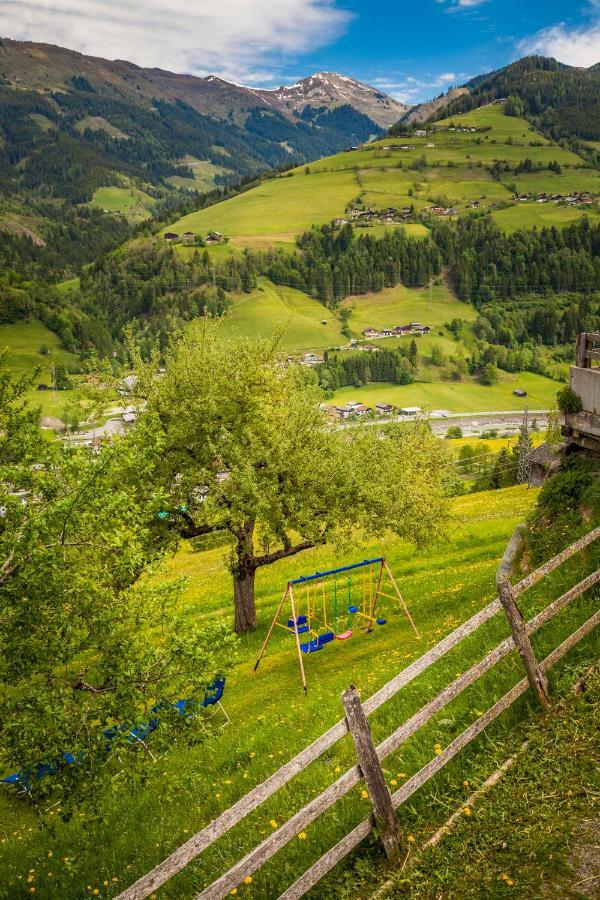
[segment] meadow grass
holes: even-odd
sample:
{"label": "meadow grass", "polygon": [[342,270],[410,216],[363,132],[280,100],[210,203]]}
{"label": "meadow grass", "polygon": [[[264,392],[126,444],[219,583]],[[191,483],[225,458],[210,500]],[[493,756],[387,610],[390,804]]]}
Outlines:
{"label": "meadow grass", "polygon": [[[0,325],[0,350],[8,349],[8,354],[6,363],[9,371],[19,375],[32,375],[36,368],[40,369],[38,382],[52,385],[52,365],[62,364],[69,368],[77,368],[79,363],[77,355],[64,349],[58,336],[39,321],[34,321]],[[40,407],[43,416],[61,416],[72,395],[72,391],[39,391],[34,389],[25,394],[29,402],[33,407]],[[47,355],[43,355],[39,352],[41,345],[46,345],[51,352]]]}
{"label": "meadow grass", "polygon": [[274,240],[279,233],[301,233],[312,226],[326,223],[336,216],[344,215],[346,204],[360,191],[354,172],[339,172],[307,176],[300,172],[292,177],[281,176],[267,180],[256,187],[213,206],[187,215],[165,229],[181,233],[189,230],[195,233],[205,233],[211,230],[216,230],[230,237],[235,244],[238,237],[247,239],[244,246],[252,246],[255,236],[271,235]]}
{"label": "meadow grass", "polygon": [[130,220],[139,220],[149,218],[151,214],[151,209],[154,203],[153,198],[137,188],[129,187],[108,186],[97,188],[89,205],[108,211],[120,213]]}
{"label": "meadow grass", "polygon": [[[348,338],[341,333],[342,324],[338,316],[306,293],[287,286],[275,285],[266,278],[260,278],[256,289],[249,293],[233,294],[232,308],[220,322],[220,333],[225,337],[263,338],[271,336],[277,328],[282,330],[281,348],[285,351],[319,350],[348,344]],[[422,354],[426,354],[433,343],[439,344],[446,353],[455,352],[457,344],[442,325],[456,317],[471,321],[477,315],[472,307],[457,300],[444,284],[437,284],[427,288],[409,288],[402,285],[374,294],[359,295],[347,298],[340,306],[352,310],[349,326],[354,336],[363,339],[362,331],[370,326],[381,327],[418,321],[437,327],[443,333],[419,338]],[[378,342],[383,347],[398,347],[399,339]]]}
{"label": "meadow grass", "polygon": [[[430,547],[417,550],[404,541],[383,536],[378,541],[360,542],[342,552],[328,545],[260,571],[257,586],[258,630],[242,638],[239,663],[228,678],[224,701],[233,723],[207,744],[187,750],[173,749],[158,760],[146,785],[138,793],[120,792],[118,778],[94,807],[64,822],[56,808],[37,812],[8,793],[0,795],[0,862],[3,874],[0,898],[20,896],[31,868],[39,894],[52,900],[79,898],[97,889],[101,897],[110,897],[147,870],[276,769],[341,717],[340,692],[353,681],[366,697],[494,597],[494,574],[511,532],[531,508],[537,492],[519,487],[455,499],[445,535]],[[306,659],[309,693],[303,697],[292,638],[278,630],[258,674],[251,676],[251,667],[287,579],[381,553],[387,556],[421,633],[417,640],[399,611],[387,608],[388,624],[369,635],[360,633]],[[160,892],[161,898],[189,898],[335,779],[354,761],[351,741],[347,737],[251,815]],[[512,729],[527,711],[528,699],[492,727],[486,737],[464,753],[401,811],[402,827],[411,830],[435,824],[464,795],[463,780],[467,777],[475,784],[489,774],[513,737]],[[446,744],[522,674],[518,660],[514,655],[445,710],[415,738],[386,760],[383,768],[392,789],[434,755],[434,743]],[[306,839],[295,839],[238,892],[249,898],[273,897],[369,812],[369,802],[361,796],[362,785],[306,830]],[[496,617],[371,717],[375,741],[379,741],[509,632],[503,616]],[[162,566],[159,581],[185,575],[190,581],[180,604],[194,620],[222,617],[231,622],[231,582],[224,564],[225,547],[199,552],[186,545]],[[583,601],[535,642],[539,653],[589,615],[589,601]],[[339,867],[313,894],[319,897],[341,897],[352,863]],[[555,595],[563,582],[556,581],[528,596],[522,607],[528,617]],[[591,561],[579,560],[570,572],[571,584]],[[575,659],[584,659],[597,649],[589,640]],[[369,841],[354,859],[379,850]]]}
{"label": "meadow grass", "polygon": [[[206,232],[216,229],[231,238],[230,247],[258,249],[274,246],[292,246],[296,235],[315,225],[321,225],[343,215],[349,203],[358,197],[366,206],[376,208],[414,206],[419,211],[441,196],[462,207],[472,200],[510,200],[511,194],[505,184],[493,181],[485,167],[497,160],[506,160],[512,167],[528,157],[541,164],[557,161],[574,169],[559,176],[549,172],[542,173],[546,190],[563,191],[565,184],[586,183],[593,176],[583,169],[583,159],[540,136],[526,120],[505,116],[502,106],[489,106],[454,119],[468,126],[491,126],[491,131],[477,134],[442,131],[424,138],[405,139],[414,150],[382,150],[385,145],[401,143],[403,139],[387,138],[351,152],[343,152],[297,168],[287,175],[274,177],[249,190],[209,208],[187,215],[163,230]],[[549,224],[565,225],[581,215],[578,210],[566,210],[551,214],[525,208],[521,205],[495,213],[503,228],[513,230],[517,227],[544,223],[544,215],[549,215]],[[421,236],[427,233],[422,225],[407,226],[407,232]],[[426,168],[410,168],[423,155],[426,161]]]}
{"label": "meadow grass", "polygon": [[[414,321],[438,328],[455,318],[473,321],[477,314],[473,307],[458,300],[444,283],[422,288],[410,288],[403,285],[385,289],[380,292],[348,297],[341,304],[341,309],[348,308],[353,310],[348,325],[356,337],[363,337],[362,332],[371,327],[379,328],[392,327]],[[380,346],[393,347],[398,346],[398,341],[393,338],[380,342]],[[422,338],[418,340],[420,347]]]}
{"label": "meadow grass", "polygon": [[338,318],[318,301],[301,291],[285,286],[277,286],[265,278],[260,278],[257,288],[250,293],[234,295],[232,310],[220,321],[220,333],[226,337],[265,338],[272,336],[276,329],[282,329],[281,349],[295,351],[314,349],[323,349],[348,341],[341,333],[341,324]]}
{"label": "meadow grass", "polygon": [[[425,411],[443,409],[453,412],[474,412],[522,410],[527,406],[531,409],[547,409],[555,405],[556,395],[561,386],[558,382],[534,373],[523,372],[516,374],[502,373],[501,378],[495,385],[487,386],[474,381],[452,382],[416,382],[406,385],[375,383],[359,387],[344,387],[335,392],[334,397],[328,402],[334,405],[344,405],[350,400],[356,400],[372,407],[379,402],[392,404],[398,407],[419,406]],[[515,397],[512,392],[516,388],[527,390],[526,398]]]}
{"label": "meadow grass", "polygon": [[565,195],[574,191],[585,191],[595,194],[600,193],[600,173],[596,170],[587,168],[564,169],[561,174],[547,171],[528,173],[515,176],[509,175],[505,180],[515,185],[519,193],[558,193]]}
{"label": "meadow grass", "polygon": [[600,219],[600,214],[594,210],[590,210],[582,207],[560,206],[554,203],[540,203],[535,202],[522,202],[510,207],[492,212],[492,216],[498,225],[507,233],[512,233],[521,229],[552,227],[559,227],[572,224],[587,216],[592,224],[597,224]]}

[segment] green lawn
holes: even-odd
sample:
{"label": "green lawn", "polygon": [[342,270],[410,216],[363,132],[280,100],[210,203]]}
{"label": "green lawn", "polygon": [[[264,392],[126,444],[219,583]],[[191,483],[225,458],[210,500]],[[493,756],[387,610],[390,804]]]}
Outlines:
{"label": "green lawn", "polygon": [[[389,403],[397,407],[420,406],[424,411],[442,409],[452,412],[473,412],[521,410],[527,406],[531,409],[547,409],[554,405],[557,391],[562,387],[558,382],[533,373],[524,372],[515,375],[501,374],[502,380],[492,386],[485,386],[470,380],[461,383],[447,382],[418,382],[408,385],[397,385],[381,383],[369,384],[360,388],[344,387],[336,392],[330,403],[334,405],[344,405],[350,400],[356,400],[372,407],[378,402]],[[527,390],[527,398],[515,397],[512,392],[516,388]]]}
{"label": "green lawn", "polygon": [[[407,543],[382,535],[379,540],[341,550],[326,546],[261,570],[257,581],[258,631],[242,639],[239,664],[228,678],[224,701],[233,723],[207,745],[164,753],[154,768],[154,776],[133,792],[119,787],[118,776],[104,798],[64,822],[58,808],[36,810],[6,792],[0,793],[0,865],[3,873],[0,896],[5,900],[25,895],[29,873],[39,895],[50,900],[77,900],[97,889],[100,897],[110,897],[148,870],[341,717],[340,693],[352,680],[367,697],[494,596],[494,573],[514,526],[526,516],[537,493],[520,487],[460,498],[452,505],[452,519],[441,542],[417,551]],[[422,634],[416,640],[399,611],[387,606],[388,625],[368,635],[360,633],[306,659],[310,692],[303,698],[292,639],[278,630],[259,673],[251,675],[252,664],[284,585],[288,578],[385,553]],[[190,898],[265,836],[328,785],[353,762],[351,742],[347,738],[234,829],[160,893],[160,898]],[[511,738],[510,729],[527,710],[523,702],[436,779],[433,788],[422,791],[402,813],[403,827],[414,830],[439,823],[464,795],[463,779],[480,782],[504,755],[503,741]],[[295,840],[237,892],[249,900],[274,896],[368,813],[369,806],[359,787],[306,830],[306,840]],[[419,736],[390,757],[383,768],[392,788],[433,756],[435,742],[447,743],[522,674],[515,654],[434,720]],[[506,622],[500,615],[370,718],[377,742],[507,634]],[[226,548],[197,552],[186,546],[164,565],[159,580],[185,575],[190,579],[181,606],[194,618],[231,617],[231,583],[225,567]],[[341,884],[349,869],[342,866],[316,890],[315,897],[343,897]],[[587,614],[585,601],[563,617],[551,637],[553,644]],[[559,590],[555,583],[529,596],[523,606],[528,617]],[[588,643],[581,650],[593,655],[598,646]]]}
{"label": "green lawn", "polygon": [[591,222],[596,224],[600,219],[600,215],[594,210],[587,210],[583,208],[559,206],[553,203],[521,202],[513,206],[492,212],[492,216],[503,230],[510,233],[523,229],[570,225],[585,216],[588,216]]}
{"label": "green lawn", "polygon": [[[438,328],[455,318],[473,321],[477,314],[473,307],[458,300],[444,284],[436,284],[429,288],[409,288],[402,285],[375,293],[347,298],[341,303],[341,308],[350,308],[352,312],[349,322],[349,326],[356,337],[363,339],[363,330],[372,327],[379,328],[392,327],[414,321]],[[397,346],[399,341],[406,340],[401,338],[382,341],[381,346]]]}
{"label": "green lawn", "polygon": [[314,349],[322,350],[348,341],[341,333],[341,323],[330,310],[326,309],[321,303],[302,292],[285,286],[274,285],[265,278],[261,278],[257,289],[251,293],[234,295],[232,311],[221,321],[221,331],[226,336],[244,337],[253,339],[270,337],[277,328],[283,329],[281,345],[284,350],[296,351]]}
{"label": "green lawn", "polygon": [[[278,328],[283,329],[282,348],[287,351],[321,350],[347,344],[349,340],[342,333],[340,319],[318,301],[301,291],[285,286],[275,285],[266,278],[261,278],[257,289],[248,294],[234,295],[232,310],[221,320],[221,331],[226,336],[239,336],[252,339],[268,337]],[[354,336],[363,340],[363,330],[369,327],[383,327],[417,321],[437,327],[436,334],[418,339],[422,354],[428,354],[431,344],[438,343],[448,354],[456,350],[456,343],[442,325],[456,317],[471,321],[477,314],[472,307],[455,299],[444,284],[421,289],[400,286],[377,293],[351,297],[343,301],[340,307],[353,309],[349,324]],[[399,338],[380,342],[382,346],[398,346]]]}
{"label": "green lawn", "polygon": [[152,197],[135,187],[125,187],[110,186],[97,188],[90,204],[106,211],[120,213],[132,220],[139,220],[149,218],[154,201]]}
{"label": "green lawn", "polygon": [[[79,361],[76,355],[63,349],[59,337],[38,321],[21,323],[0,325],[0,350],[8,349],[9,353],[7,363],[9,370],[19,374],[32,374],[37,367],[41,369],[38,382],[52,384],[52,365],[62,364],[68,368],[77,368]],[[27,394],[30,404],[41,407],[42,415],[61,417],[71,395],[71,391],[39,391],[34,389]],[[40,347],[45,344],[51,350],[50,354],[45,356],[39,353]]]}
{"label": "green lawn", "polygon": [[216,230],[231,238],[233,243],[242,246],[259,247],[279,241],[293,241],[295,235],[308,229],[314,224],[323,224],[344,213],[346,205],[360,191],[354,172],[337,172],[310,176],[299,173],[291,177],[277,177],[266,181],[251,190],[209,208],[192,213],[165,228],[180,233],[190,230],[196,234]]}
{"label": "green lawn", "polygon": [[584,168],[575,168],[571,169],[564,169],[560,175],[549,171],[536,172],[514,176],[510,174],[505,180],[515,185],[519,193],[559,193],[565,195],[573,191],[585,191],[595,194],[600,193],[600,172],[594,169]]}

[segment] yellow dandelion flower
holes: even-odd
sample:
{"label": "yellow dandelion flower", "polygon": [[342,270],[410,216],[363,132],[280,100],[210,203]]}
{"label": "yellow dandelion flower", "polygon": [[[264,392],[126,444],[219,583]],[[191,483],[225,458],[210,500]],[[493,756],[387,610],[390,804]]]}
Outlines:
{"label": "yellow dandelion flower", "polygon": [[434,749],[435,755],[440,755],[442,752],[442,748],[438,746],[437,745]]}
{"label": "yellow dandelion flower", "polygon": [[230,896],[231,895],[235,896],[237,893],[237,888],[233,888],[230,892]]}
{"label": "yellow dandelion flower", "polygon": [[305,831],[301,831],[298,835],[298,839],[302,840],[306,840],[307,838],[307,832]]}
{"label": "yellow dandelion flower", "polygon": [[107,887],[108,885],[109,887],[109,882],[108,880],[104,880],[103,882],[103,886]]}
{"label": "yellow dandelion flower", "polygon": [[464,780],[463,782],[463,786],[467,788],[470,786],[470,781],[468,780]]}
{"label": "yellow dandelion flower", "polygon": [[406,777],[406,773],[402,772],[398,772],[400,773],[397,773],[397,778],[404,778]]}
{"label": "yellow dandelion flower", "polygon": [[390,783],[392,786],[396,786],[398,782],[397,781],[395,778],[393,779],[391,779]]}
{"label": "yellow dandelion flower", "polygon": [[506,881],[506,884],[509,886],[513,886],[514,882],[512,879],[508,878]]}
{"label": "yellow dandelion flower", "polygon": [[466,805],[463,809],[464,814],[468,816],[469,816],[472,814],[472,810],[467,806]]}
{"label": "yellow dandelion flower", "polygon": [[47,855],[49,857],[47,858],[52,858],[53,855],[53,851],[49,851]]}
{"label": "yellow dandelion flower", "polygon": [[361,798],[364,799],[368,799],[368,795],[369,796],[367,791],[363,789],[362,791],[361,789]]}
{"label": "yellow dandelion flower", "polygon": [[246,884],[248,885],[252,883],[252,876],[249,875],[244,878],[244,884]]}
{"label": "yellow dandelion flower", "polygon": [[415,843],[416,839],[415,839],[414,835],[410,834],[407,837],[407,842],[410,843]]}
{"label": "yellow dandelion flower", "polygon": [[278,824],[276,820],[272,819],[271,819],[269,823],[272,828],[275,829],[278,827]]}
{"label": "yellow dandelion flower", "polygon": [[340,766],[336,766],[334,771],[336,772],[334,773],[339,773],[341,772],[341,768]]}
{"label": "yellow dandelion flower", "polygon": [[98,896],[100,893],[99,889],[98,888],[94,888],[92,892],[93,897],[94,896]]}

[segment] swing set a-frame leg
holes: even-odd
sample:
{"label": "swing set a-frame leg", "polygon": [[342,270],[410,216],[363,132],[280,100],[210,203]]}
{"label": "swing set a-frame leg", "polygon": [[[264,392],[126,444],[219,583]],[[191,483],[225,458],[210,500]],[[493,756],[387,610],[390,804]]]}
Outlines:
{"label": "swing set a-frame leg", "polygon": [[289,584],[289,594],[294,625],[294,632],[300,668],[302,682],[304,693],[307,694],[307,685],[304,668],[299,636],[297,619],[292,587]]}
{"label": "swing set a-frame leg", "polygon": [[274,617],[268,631],[253,669],[253,673],[256,672],[263,657],[275,626],[277,623],[286,600],[289,596],[291,607],[292,617],[294,624],[294,632],[301,674],[303,688],[305,693],[307,692],[307,685],[303,662],[298,629],[298,625],[292,588],[290,584],[287,584]]}
{"label": "swing set a-frame leg", "polygon": [[253,672],[256,672],[264,654],[272,633],[281,613],[285,601],[287,596],[291,591],[290,585],[288,584],[285,589],[274,617],[272,621],[262,646],[259,655],[253,668]]}
{"label": "swing set a-frame leg", "polygon": [[419,633],[415,625],[411,615],[399,589],[391,571],[386,561],[384,559],[383,565],[400,601],[404,611],[417,637],[420,637]]}

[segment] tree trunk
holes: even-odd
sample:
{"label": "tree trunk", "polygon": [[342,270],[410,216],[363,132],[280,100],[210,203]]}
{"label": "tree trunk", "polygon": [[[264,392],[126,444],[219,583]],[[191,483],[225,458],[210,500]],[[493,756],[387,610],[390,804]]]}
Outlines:
{"label": "tree trunk", "polygon": [[239,634],[256,628],[256,616],[254,587],[257,562],[254,553],[253,539],[254,521],[249,519],[237,533],[236,562],[233,571],[234,588],[235,632]]}
{"label": "tree trunk", "polygon": [[254,590],[256,570],[252,567],[249,571],[245,571],[242,573],[234,573],[235,632],[239,634],[256,628],[256,620],[255,597]]}

